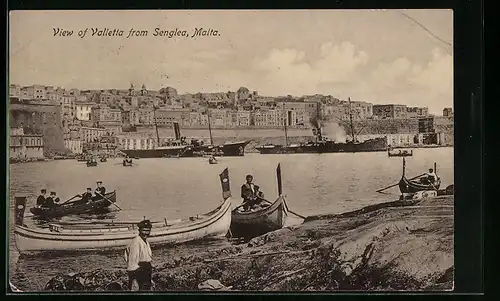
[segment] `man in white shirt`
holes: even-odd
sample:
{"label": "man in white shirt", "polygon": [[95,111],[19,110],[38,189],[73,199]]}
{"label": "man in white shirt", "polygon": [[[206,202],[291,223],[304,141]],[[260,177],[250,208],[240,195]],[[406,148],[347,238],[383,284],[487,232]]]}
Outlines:
{"label": "man in white shirt", "polygon": [[138,224],[139,232],[138,236],[135,237],[125,251],[125,260],[127,263],[127,270],[129,277],[129,282],[128,286],[129,290],[132,290],[134,280],[136,280],[140,290],[151,290],[152,264],[151,266],[152,257],[152,253],[149,242],[147,241],[147,237],[149,237],[152,226],[151,222],[148,220],[143,220]]}
{"label": "man in white shirt", "polygon": [[430,171],[426,173],[425,174],[425,178],[421,179],[423,180],[422,183],[425,184],[432,184],[437,180],[437,176],[432,168],[428,170]]}

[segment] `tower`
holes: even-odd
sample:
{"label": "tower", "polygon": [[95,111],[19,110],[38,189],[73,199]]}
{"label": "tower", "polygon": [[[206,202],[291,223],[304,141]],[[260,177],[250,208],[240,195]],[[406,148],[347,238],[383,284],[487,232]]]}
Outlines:
{"label": "tower", "polygon": [[131,83],[129,90],[129,95],[132,96],[134,95],[134,85]]}

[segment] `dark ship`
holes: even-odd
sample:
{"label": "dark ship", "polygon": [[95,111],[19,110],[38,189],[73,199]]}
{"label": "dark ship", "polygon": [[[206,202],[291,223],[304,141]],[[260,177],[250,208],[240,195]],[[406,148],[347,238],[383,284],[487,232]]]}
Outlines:
{"label": "dark ship", "polygon": [[284,126],[285,130],[285,145],[268,144],[254,147],[262,154],[282,154],[305,153],[332,153],[347,152],[351,153],[360,152],[368,152],[387,151],[387,137],[370,139],[362,142],[359,142],[355,134],[350,107],[350,100],[349,98],[350,132],[351,140],[344,142],[340,142],[334,141],[322,135],[322,130],[319,122],[319,118],[314,122],[315,127],[312,129],[315,139],[316,140],[295,144],[289,144],[287,134],[286,117]]}
{"label": "dark ship", "polygon": [[181,136],[179,125],[176,121],[174,124],[174,129],[175,139],[162,144],[160,142],[156,120],[156,115],[155,118],[155,124],[157,140],[157,145],[162,145],[151,149],[123,149],[121,151],[130,157],[137,158],[149,158],[176,157],[180,158],[185,157],[216,156],[244,156],[246,145],[251,142],[249,140],[234,142],[228,142],[218,145],[214,145],[211,131],[210,120],[209,121],[210,145],[203,144],[205,143],[197,139],[192,139],[188,142],[186,138]]}

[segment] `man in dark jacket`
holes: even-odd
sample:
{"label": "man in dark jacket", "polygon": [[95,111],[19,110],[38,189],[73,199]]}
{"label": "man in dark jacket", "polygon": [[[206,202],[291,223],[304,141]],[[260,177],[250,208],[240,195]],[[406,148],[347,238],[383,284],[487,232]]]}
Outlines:
{"label": "man in dark jacket", "polygon": [[54,208],[56,206],[55,202],[56,194],[55,192],[51,192],[49,197],[46,198],[44,204],[43,203],[42,207],[49,208]]}
{"label": "man in dark jacket", "polygon": [[102,185],[102,181],[97,181],[97,188],[95,190],[95,196],[93,200],[98,200],[102,199],[106,192],[106,188],[103,186]]}
{"label": "man in dark jacket", "polygon": [[263,193],[259,190],[259,186],[254,184],[252,181],[253,181],[253,176],[251,175],[247,175],[246,178],[246,183],[241,186],[241,196],[243,199],[243,208],[245,211],[252,208],[256,205],[261,203],[261,202],[264,197]]}
{"label": "man in dark jacket", "polygon": [[86,203],[92,200],[92,190],[91,188],[87,188],[87,191],[81,195],[82,198],[80,202],[85,204]]}
{"label": "man in dark jacket", "polygon": [[44,205],[45,204],[46,196],[46,189],[41,189],[41,194],[37,197],[36,206],[39,207]]}

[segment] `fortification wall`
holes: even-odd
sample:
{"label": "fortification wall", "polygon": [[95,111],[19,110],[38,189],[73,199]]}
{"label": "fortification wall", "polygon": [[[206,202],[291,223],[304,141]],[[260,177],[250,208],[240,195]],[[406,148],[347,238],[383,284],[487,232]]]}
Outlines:
{"label": "fortification wall", "polygon": [[57,151],[64,151],[63,130],[61,115],[61,107],[57,105],[32,103],[28,104],[11,104],[10,105],[9,123],[11,128],[23,126],[25,133],[29,133],[42,134],[44,141],[44,148],[47,149]]}

